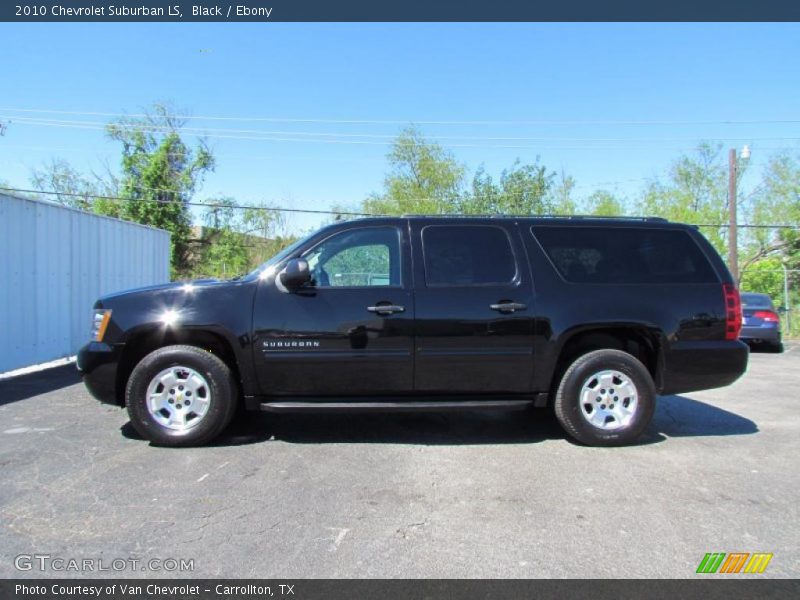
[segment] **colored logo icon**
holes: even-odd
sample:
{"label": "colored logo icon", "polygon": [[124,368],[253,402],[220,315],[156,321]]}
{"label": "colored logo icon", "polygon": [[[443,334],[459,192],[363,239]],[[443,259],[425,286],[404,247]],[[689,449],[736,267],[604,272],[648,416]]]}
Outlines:
{"label": "colored logo icon", "polygon": [[720,573],[725,574],[752,573],[763,573],[774,555],[770,553],[706,553],[696,570],[697,573],[708,574]]}

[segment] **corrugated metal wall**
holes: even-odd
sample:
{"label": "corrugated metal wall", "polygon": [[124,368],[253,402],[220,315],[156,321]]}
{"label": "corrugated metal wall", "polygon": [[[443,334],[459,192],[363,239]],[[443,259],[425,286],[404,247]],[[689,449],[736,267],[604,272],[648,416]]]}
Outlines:
{"label": "corrugated metal wall", "polygon": [[88,340],[92,305],[99,296],[116,291],[169,281],[170,234],[165,231],[47,203],[0,194],[0,373],[74,354]]}

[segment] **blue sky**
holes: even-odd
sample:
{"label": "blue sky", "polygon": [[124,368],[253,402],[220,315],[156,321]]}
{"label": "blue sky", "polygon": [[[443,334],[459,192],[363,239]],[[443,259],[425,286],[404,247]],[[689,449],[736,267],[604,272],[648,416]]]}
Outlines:
{"label": "blue sky", "polygon": [[[167,100],[197,117],[216,116],[226,119],[193,119],[188,125],[206,133],[218,159],[216,172],[208,177],[197,198],[230,195],[244,203],[263,200],[294,208],[326,208],[334,204],[352,204],[380,187],[386,168],[387,143],[405,123],[418,122],[423,132],[451,149],[471,171],[481,164],[495,174],[518,158],[531,162],[537,155],[549,167],[576,177],[578,198],[599,187],[633,197],[647,179],[664,173],[673,159],[705,138],[740,147],[749,142],[753,152],[753,179],[769,155],[781,147],[800,149],[800,26],[794,24],[24,24],[0,24],[0,119],[12,120],[4,137],[0,137],[0,179],[28,188],[31,169],[53,157],[64,157],[80,170],[100,169],[106,159],[116,164],[119,149],[98,128],[111,117],[84,113],[138,113],[156,100]],[[292,217],[292,227],[307,228],[319,223],[319,217]],[[48,125],[33,125],[19,118],[49,119]],[[20,112],[9,109],[65,111],[61,113]],[[646,124],[619,124],[612,121],[642,121]],[[726,125],[719,121],[756,121]],[[379,122],[339,123],[335,120]],[[298,119],[304,122],[262,119]]]}

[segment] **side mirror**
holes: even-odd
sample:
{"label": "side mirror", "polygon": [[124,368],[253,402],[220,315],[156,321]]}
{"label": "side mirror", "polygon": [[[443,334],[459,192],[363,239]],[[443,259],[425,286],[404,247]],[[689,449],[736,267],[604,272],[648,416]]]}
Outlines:
{"label": "side mirror", "polygon": [[311,275],[308,263],[304,258],[294,258],[289,261],[284,268],[278,275],[280,282],[287,290],[291,291],[296,290],[307,284],[311,281]]}

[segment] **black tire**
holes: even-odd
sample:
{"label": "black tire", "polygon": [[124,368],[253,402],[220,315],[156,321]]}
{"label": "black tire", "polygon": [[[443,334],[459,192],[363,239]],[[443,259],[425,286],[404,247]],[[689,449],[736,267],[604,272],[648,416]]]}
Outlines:
{"label": "black tire", "polygon": [[778,343],[770,344],[768,348],[770,352],[775,353],[783,353],[784,351],[784,347],[782,342],[776,342]]}
{"label": "black tire", "polygon": [[[195,446],[205,444],[220,434],[229,423],[235,412],[238,399],[238,390],[230,369],[222,360],[210,352],[197,347],[185,345],[173,345],[158,349],[144,357],[132,371],[126,387],[126,404],[131,423],[138,433],[154,444],[166,446]],[[176,366],[187,367],[202,375],[207,381],[211,396],[206,412],[196,425],[184,430],[171,429],[158,422],[150,412],[147,405],[147,392],[149,384],[161,371]]]}
{"label": "black tire", "polygon": [[[652,378],[646,367],[635,357],[625,352],[611,349],[603,349],[590,352],[579,357],[567,368],[559,384],[554,401],[554,410],[557,418],[564,430],[574,439],[584,444],[592,446],[614,446],[630,444],[636,442],[651,421],[655,409],[656,393]],[[615,370],[628,377],[636,389],[638,404],[629,422],[625,425],[616,429],[604,429],[589,422],[582,412],[580,401],[581,388],[591,376],[605,370]]]}

